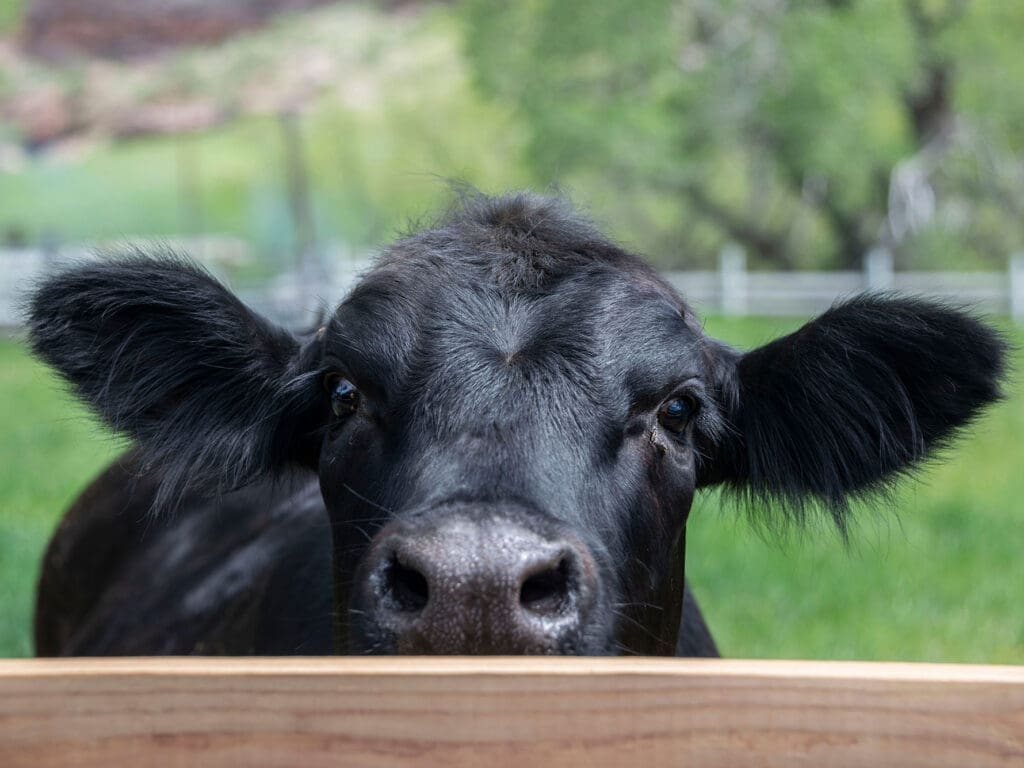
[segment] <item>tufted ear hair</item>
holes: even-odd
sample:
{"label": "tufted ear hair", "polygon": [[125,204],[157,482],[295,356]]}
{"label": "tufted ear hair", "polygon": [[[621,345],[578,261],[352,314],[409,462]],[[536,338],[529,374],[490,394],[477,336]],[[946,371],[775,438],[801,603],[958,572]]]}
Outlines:
{"label": "tufted ear hair", "polygon": [[322,394],[315,381],[314,341],[303,346],[297,338],[251,311],[221,284],[194,263],[167,253],[158,259],[136,254],[113,261],[80,265],[44,281],[30,298],[28,313],[29,340],[34,352],[69,382],[74,392],[114,429],[137,441],[147,469],[156,470],[163,478],[156,506],[174,503],[185,488],[220,492],[278,471],[290,462],[315,464],[318,444],[312,433]]}
{"label": "tufted ear hair", "polygon": [[716,445],[711,447],[700,478],[703,485],[723,482],[745,499],[781,509],[792,518],[804,520],[809,505],[823,504],[841,530],[845,531],[850,498],[883,490],[890,482],[944,446],[986,406],[1000,399],[1008,346],[996,331],[962,311],[926,300],[867,295],[836,306],[793,333],[744,354],[723,348],[715,355],[721,403],[729,425]]}

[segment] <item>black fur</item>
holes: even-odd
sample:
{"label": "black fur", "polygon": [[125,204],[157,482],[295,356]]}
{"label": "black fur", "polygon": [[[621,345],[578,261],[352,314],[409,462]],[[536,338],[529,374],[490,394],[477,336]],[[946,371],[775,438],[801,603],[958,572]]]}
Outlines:
{"label": "black fur", "polygon": [[723,392],[735,439],[719,447],[721,465],[716,469],[734,490],[761,509],[803,520],[809,504],[822,503],[840,530],[846,532],[850,498],[883,491],[894,476],[911,471],[931,453],[947,444],[959,428],[969,423],[984,406],[999,399],[1007,345],[995,331],[963,312],[922,299],[867,295],[838,305],[797,331],[731,361]]}
{"label": "black fur", "polygon": [[253,313],[202,268],[168,252],[155,258],[134,253],[105,263],[85,263],[43,284],[31,299],[28,337],[35,353],[59,371],[112,428],[131,437],[142,447],[145,468],[160,468],[163,482],[155,500],[158,509],[173,505],[187,487],[225,492],[282,469],[288,461],[315,456],[304,433],[313,403],[297,339]]}
{"label": "black fur", "polygon": [[[180,498],[193,510],[200,492],[221,491],[272,478],[294,465],[317,469],[332,541],[333,573],[309,585],[327,567],[319,556],[297,582],[280,576],[303,556],[258,527],[262,580],[249,585],[274,612],[296,597],[311,601],[298,612],[308,618],[332,578],[339,651],[395,653],[399,639],[376,618],[367,573],[368,551],[399,523],[426,531],[457,509],[515,516],[514,525],[569,538],[593,569],[595,606],[563,651],[575,653],[653,653],[675,646],[682,587],[678,547],[696,488],[720,483],[781,519],[803,520],[810,508],[822,505],[845,532],[851,497],[882,490],[944,445],[999,394],[1006,347],[994,330],[957,309],[918,299],[868,295],[836,307],[795,333],[743,355],[706,336],[693,312],[655,270],[607,239],[562,201],[522,194],[499,198],[470,195],[435,225],[393,244],[317,334],[300,340],[256,316],[206,273],[178,257],[132,255],[111,263],[83,266],[52,278],[32,297],[30,343],[110,425],[134,438],[146,489],[127,504],[164,506]],[[217,647],[298,648],[306,642],[288,621],[263,620],[217,628]],[[159,613],[132,589],[102,600],[87,590],[104,609],[88,625],[126,627],[123,612]],[[328,373],[351,379],[361,394],[358,409],[332,418],[325,383]],[[715,647],[694,606],[685,610],[679,650],[711,654]],[[193,535],[184,546],[196,548],[189,561],[210,564],[203,594],[227,594],[211,543]],[[163,573],[165,543],[199,528],[168,522],[139,567]],[[695,411],[681,429],[670,429],[660,414],[664,404],[680,397]],[[243,518],[264,525],[272,498],[259,491],[243,498],[260,506]],[[41,624],[57,620],[55,589],[40,593]],[[193,632],[167,640],[178,651],[211,646]],[[55,539],[56,552],[75,548],[74,525]],[[51,572],[68,559],[47,561],[46,584],[69,583]],[[195,577],[172,569],[165,583],[194,583]],[[305,627],[323,642],[323,624],[302,620]],[[289,500],[274,496],[274,508],[286,510]],[[449,652],[478,647],[449,642]]]}

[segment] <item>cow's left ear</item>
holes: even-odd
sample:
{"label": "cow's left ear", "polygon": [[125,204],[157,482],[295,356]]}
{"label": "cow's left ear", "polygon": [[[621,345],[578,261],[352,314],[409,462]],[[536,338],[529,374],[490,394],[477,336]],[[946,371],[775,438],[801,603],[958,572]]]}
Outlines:
{"label": "cow's left ear", "polygon": [[1007,345],[996,331],[963,312],[923,300],[865,296],[837,306],[791,334],[743,355],[721,347],[713,355],[718,374],[718,396],[729,425],[704,452],[699,484],[724,483],[748,499],[781,509],[800,520],[810,504],[825,505],[840,528],[844,528],[850,497],[883,489],[887,482],[915,467],[1000,396],[1000,383],[1005,373]]}

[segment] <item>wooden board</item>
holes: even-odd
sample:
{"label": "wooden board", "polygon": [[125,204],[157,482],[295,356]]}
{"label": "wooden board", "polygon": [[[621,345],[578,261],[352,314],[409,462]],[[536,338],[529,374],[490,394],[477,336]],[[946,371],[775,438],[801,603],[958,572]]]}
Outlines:
{"label": "wooden board", "polygon": [[345,658],[323,659],[176,659],[0,660],[0,766],[245,766],[445,766],[597,768],[601,766],[888,766],[1024,766],[1024,667],[846,663],[627,659]]}

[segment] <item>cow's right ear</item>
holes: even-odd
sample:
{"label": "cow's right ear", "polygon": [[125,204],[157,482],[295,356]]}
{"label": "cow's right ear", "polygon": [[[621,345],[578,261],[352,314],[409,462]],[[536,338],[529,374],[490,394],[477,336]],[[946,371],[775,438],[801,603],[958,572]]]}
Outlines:
{"label": "cow's right ear", "polygon": [[324,407],[322,389],[318,384],[316,340],[305,343],[251,311],[212,276],[191,262],[174,256],[155,258],[134,256],[109,262],[82,265],[46,280],[31,296],[28,313],[29,339],[34,352],[67,379],[76,394],[115,430],[137,440],[147,467],[158,471],[163,479],[158,506],[173,502],[185,488],[226,491],[272,473],[293,462],[315,465],[319,448],[315,427]]}

